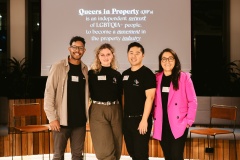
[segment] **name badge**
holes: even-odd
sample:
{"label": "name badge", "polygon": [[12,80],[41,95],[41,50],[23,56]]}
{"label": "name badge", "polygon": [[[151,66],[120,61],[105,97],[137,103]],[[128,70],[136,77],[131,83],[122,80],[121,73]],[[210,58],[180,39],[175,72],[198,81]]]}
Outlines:
{"label": "name badge", "polygon": [[123,80],[128,80],[129,76],[130,75],[125,75],[123,78]]}
{"label": "name badge", "polygon": [[79,77],[77,76],[71,76],[72,83],[73,82],[79,82]]}
{"label": "name badge", "polygon": [[168,93],[169,92],[169,88],[171,87],[163,87],[162,90],[162,92],[164,92]]}
{"label": "name badge", "polygon": [[98,80],[106,80],[106,75],[100,75],[102,76],[98,76]]}

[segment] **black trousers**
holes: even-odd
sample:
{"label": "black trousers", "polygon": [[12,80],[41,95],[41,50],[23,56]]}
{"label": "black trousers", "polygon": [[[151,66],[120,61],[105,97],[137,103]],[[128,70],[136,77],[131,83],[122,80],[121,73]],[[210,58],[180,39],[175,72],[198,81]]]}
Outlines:
{"label": "black trousers", "polygon": [[182,136],[176,139],[174,137],[171,131],[170,126],[166,126],[168,127],[163,128],[162,137],[162,141],[161,139],[160,144],[162,148],[164,154],[165,160],[183,160],[183,156],[185,143],[188,133],[188,128],[187,128]]}
{"label": "black trousers", "polygon": [[142,118],[143,117],[124,117],[123,124],[123,130],[124,138],[127,150],[130,156],[133,160],[148,160],[149,155],[148,152],[148,147],[150,136],[151,131],[152,127],[152,117],[150,116],[148,120],[148,130],[146,134],[142,135],[139,133],[138,128],[140,122]]}

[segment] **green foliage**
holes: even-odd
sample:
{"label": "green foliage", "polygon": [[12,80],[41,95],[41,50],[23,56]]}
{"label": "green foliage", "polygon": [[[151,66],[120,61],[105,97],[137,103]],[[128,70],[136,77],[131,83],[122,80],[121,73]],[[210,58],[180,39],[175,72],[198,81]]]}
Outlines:
{"label": "green foliage", "polygon": [[236,60],[229,63],[225,66],[225,70],[224,72],[225,76],[224,79],[223,83],[224,82],[222,87],[224,88],[224,92],[225,92],[231,96],[240,96],[240,60]]}
{"label": "green foliage", "polygon": [[18,60],[17,59],[13,57],[13,58],[8,59],[8,77],[7,75],[8,81],[8,94],[10,98],[24,98],[28,95],[29,85],[28,65],[28,63],[25,58]]}
{"label": "green foliage", "polygon": [[[234,60],[234,61],[226,63],[222,63],[220,67],[216,67],[213,61],[211,68],[208,68],[208,72],[200,70],[200,69],[191,70],[192,77],[196,92],[198,96],[217,96],[236,97],[240,97],[240,60]],[[203,66],[204,68],[204,64],[203,62]]]}
{"label": "green foliage", "polygon": [[229,63],[227,67],[228,72],[230,77],[230,81],[233,83],[240,83],[240,60],[236,60],[234,61]]}
{"label": "green foliage", "polygon": [[13,58],[8,60],[9,69],[9,73],[12,75],[20,77],[24,77],[26,76],[28,71],[27,62],[24,57],[21,61],[20,59],[20,61],[13,57]]}

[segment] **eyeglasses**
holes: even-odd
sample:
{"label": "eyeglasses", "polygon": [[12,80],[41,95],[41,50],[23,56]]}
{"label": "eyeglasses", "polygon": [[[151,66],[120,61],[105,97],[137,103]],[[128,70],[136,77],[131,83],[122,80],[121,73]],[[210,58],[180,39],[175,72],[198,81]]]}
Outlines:
{"label": "eyeglasses", "polygon": [[173,62],[174,61],[174,57],[172,57],[166,58],[164,57],[160,60],[164,63],[168,61],[167,60],[170,62]]}
{"label": "eyeglasses", "polygon": [[78,51],[82,51],[81,52],[85,50],[85,48],[80,46],[71,46],[71,48],[75,51],[80,50]]}

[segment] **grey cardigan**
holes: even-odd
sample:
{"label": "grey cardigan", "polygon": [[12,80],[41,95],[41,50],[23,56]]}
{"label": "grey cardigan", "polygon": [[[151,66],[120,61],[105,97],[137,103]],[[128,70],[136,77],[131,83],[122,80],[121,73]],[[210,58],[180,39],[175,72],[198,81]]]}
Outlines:
{"label": "grey cardigan", "polygon": [[[68,73],[69,69],[68,58],[65,59],[60,61],[52,65],[47,79],[45,91],[44,96],[44,109],[49,122],[51,122],[55,120],[59,120],[60,125],[67,126],[67,85]],[[88,120],[89,97],[88,76],[88,69],[86,65],[82,62],[81,61],[81,66],[83,74],[86,80],[85,91],[85,95],[86,107],[85,105],[86,111],[86,116]]]}

